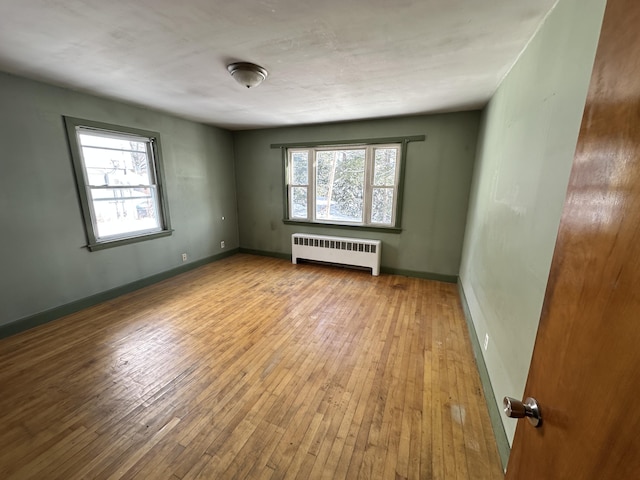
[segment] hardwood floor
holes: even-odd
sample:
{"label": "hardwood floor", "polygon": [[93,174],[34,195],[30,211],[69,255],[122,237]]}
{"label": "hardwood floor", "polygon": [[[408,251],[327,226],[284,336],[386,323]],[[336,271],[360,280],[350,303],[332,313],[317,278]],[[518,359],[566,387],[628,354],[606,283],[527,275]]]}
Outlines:
{"label": "hardwood floor", "polygon": [[237,255],[0,341],[0,479],[281,479],[503,479],[503,475],[455,285],[391,275],[372,276],[366,272],[307,264],[293,265],[283,260],[247,255]]}

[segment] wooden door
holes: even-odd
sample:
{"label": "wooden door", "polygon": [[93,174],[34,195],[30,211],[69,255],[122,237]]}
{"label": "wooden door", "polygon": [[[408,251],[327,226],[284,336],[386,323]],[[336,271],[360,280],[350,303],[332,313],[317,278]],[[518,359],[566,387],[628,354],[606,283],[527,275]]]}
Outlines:
{"label": "wooden door", "polygon": [[606,11],[573,167],[525,394],[539,400],[544,425],[536,430],[525,420],[519,420],[507,472],[508,480],[595,479],[599,480],[640,478],[640,99],[640,2],[636,0],[609,0]]}

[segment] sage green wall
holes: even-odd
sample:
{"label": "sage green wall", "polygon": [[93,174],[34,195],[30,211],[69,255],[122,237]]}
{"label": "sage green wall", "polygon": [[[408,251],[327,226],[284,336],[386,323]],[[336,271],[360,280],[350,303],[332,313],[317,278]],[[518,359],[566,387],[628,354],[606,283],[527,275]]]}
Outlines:
{"label": "sage green wall", "polygon": [[[191,262],[220,253],[220,241],[225,239],[227,249],[238,248],[237,213],[231,132],[187,121],[161,113],[71,91],[0,73],[0,256],[0,326],[182,265],[181,253],[186,252]],[[176,230],[172,236],[95,252],[88,251],[62,116],[65,115],[157,131],[161,138],[172,226]]]}
{"label": "sage green wall", "polygon": [[[574,152],[605,4],[605,0],[560,0],[496,93],[483,113],[460,276],[480,345],[484,342],[485,334],[489,335],[488,349],[483,353],[497,402],[501,406],[504,395],[520,398],[525,385]],[[510,443],[517,423],[503,416],[503,421]]]}
{"label": "sage green wall", "polygon": [[[383,267],[423,273],[457,276],[459,267],[470,185],[480,117],[479,111],[462,113],[398,118],[298,127],[291,127],[234,132],[234,140],[241,248],[276,253],[291,254],[291,233],[304,232],[365,238],[378,238],[383,241],[382,256]],[[404,203],[402,215],[402,232],[398,234],[376,231],[370,232],[358,230],[288,225],[283,224],[283,168],[281,150],[269,148],[272,143],[312,142],[402,136],[407,135],[426,135],[426,141],[409,143],[405,175]]]}

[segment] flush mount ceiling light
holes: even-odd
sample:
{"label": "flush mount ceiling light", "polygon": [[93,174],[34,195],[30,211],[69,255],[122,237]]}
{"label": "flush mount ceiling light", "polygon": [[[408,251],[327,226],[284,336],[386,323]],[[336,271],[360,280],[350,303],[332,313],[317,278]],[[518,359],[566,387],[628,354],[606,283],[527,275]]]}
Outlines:
{"label": "flush mount ceiling light", "polygon": [[236,81],[247,88],[255,87],[261,84],[264,79],[268,76],[267,70],[255,64],[244,62],[238,62],[227,65],[227,68],[229,72]]}

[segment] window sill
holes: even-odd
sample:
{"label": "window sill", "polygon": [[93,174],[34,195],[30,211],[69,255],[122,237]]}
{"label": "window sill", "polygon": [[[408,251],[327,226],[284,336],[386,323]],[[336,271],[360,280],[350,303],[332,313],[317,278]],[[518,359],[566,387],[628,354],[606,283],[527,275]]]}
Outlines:
{"label": "window sill", "polygon": [[402,232],[401,227],[387,227],[363,225],[352,225],[332,223],[327,223],[302,221],[283,219],[283,223],[287,225],[299,225],[313,227],[320,227],[366,231],[386,232],[387,233],[398,234]]}
{"label": "window sill", "polygon": [[119,246],[131,244],[162,237],[172,236],[173,230],[164,230],[162,231],[136,236],[117,239],[113,240],[90,244],[86,247],[91,251],[97,251]]}

